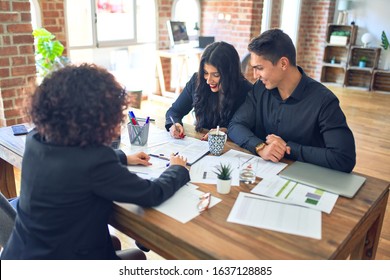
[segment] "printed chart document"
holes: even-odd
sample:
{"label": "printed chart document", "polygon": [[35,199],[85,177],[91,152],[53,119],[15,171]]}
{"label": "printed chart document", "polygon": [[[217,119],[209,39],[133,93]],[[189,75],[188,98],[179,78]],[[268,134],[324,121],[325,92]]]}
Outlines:
{"label": "printed chart document", "polygon": [[266,178],[277,174],[287,166],[287,164],[285,163],[280,162],[276,163],[270,161],[266,161],[261,158],[261,157],[232,149],[222,155],[221,157],[224,157],[229,158],[233,161],[238,163],[238,158],[240,157],[244,157],[248,158],[248,161],[258,160],[256,175],[261,178]]}
{"label": "printed chart document", "polygon": [[221,155],[222,156],[206,156],[191,166],[190,172],[191,182],[196,183],[217,184],[217,175],[212,171],[216,171],[216,169],[221,163],[230,165],[233,169],[232,175],[232,180],[231,184],[234,186],[239,186],[239,175],[238,162],[232,161],[229,157],[225,157]]}
{"label": "printed chart document", "polygon": [[321,239],[322,229],[321,220],[322,212],[307,208],[289,204],[252,194],[240,192],[227,220],[229,222],[235,223],[287,233],[308,237],[316,239]]}
{"label": "printed chart document", "polygon": [[339,196],[336,194],[326,192],[322,190],[285,179],[275,175],[275,176],[266,178],[259,182],[251,192],[257,194],[285,201],[287,203],[300,205],[330,214]]}
{"label": "printed chart document", "polygon": [[[161,212],[182,223],[185,223],[196,217],[201,214],[197,207],[200,197],[204,192],[199,191],[195,185],[188,183],[180,189],[170,198],[158,206],[154,207],[153,208]],[[209,208],[213,207],[215,205],[221,201],[221,199],[211,196]]]}

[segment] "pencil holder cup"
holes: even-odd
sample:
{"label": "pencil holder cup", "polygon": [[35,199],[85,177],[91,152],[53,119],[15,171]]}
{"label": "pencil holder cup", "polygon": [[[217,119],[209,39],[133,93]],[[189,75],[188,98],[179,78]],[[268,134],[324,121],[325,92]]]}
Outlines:
{"label": "pencil holder cup", "polygon": [[150,123],[144,123],[138,122],[138,125],[133,125],[135,124],[129,123],[127,124],[130,142],[133,146],[134,145],[142,146],[146,144],[148,140],[149,128]]}
{"label": "pencil holder cup", "polygon": [[219,156],[222,152],[227,139],[227,134],[221,131],[220,131],[217,133],[216,131],[212,131],[208,133],[208,138],[209,150],[211,154]]}

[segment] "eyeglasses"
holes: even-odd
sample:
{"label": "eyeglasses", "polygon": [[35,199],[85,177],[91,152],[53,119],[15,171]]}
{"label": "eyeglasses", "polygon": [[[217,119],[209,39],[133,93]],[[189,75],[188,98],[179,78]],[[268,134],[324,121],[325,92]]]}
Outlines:
{"label": "eyeglasses", "polygon": [[200,200],[197,206],[200,213],[208,209],[210,203],[211,195],[210,193],[205,193],[199,197],[199,201]]}

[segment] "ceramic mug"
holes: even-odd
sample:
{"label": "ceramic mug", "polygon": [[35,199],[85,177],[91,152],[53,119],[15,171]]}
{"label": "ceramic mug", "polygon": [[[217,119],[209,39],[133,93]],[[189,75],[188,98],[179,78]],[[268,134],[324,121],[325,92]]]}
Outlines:
{"label": "ceramic mug", "polygon": [[211,154],[219,156],[222,152],[227,139],[227,134],[219,130],[218,135],[216,130],[215,130],[208,132],[208,138],[209,150]]}

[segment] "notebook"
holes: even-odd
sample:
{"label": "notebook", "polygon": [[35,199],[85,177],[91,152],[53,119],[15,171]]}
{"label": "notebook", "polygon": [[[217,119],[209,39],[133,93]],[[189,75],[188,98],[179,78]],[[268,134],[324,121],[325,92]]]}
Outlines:
{"label": "notebook", "polygon": [[364,183],[366,178],[355,174],[342,172],[307,163],[296,161],[285,169],[279,173],[281,177],[320,189],[344,196],[349,198],[353,197]]}

